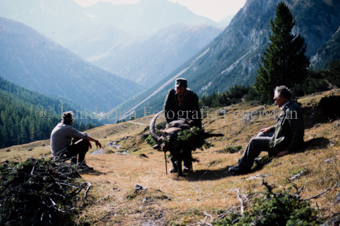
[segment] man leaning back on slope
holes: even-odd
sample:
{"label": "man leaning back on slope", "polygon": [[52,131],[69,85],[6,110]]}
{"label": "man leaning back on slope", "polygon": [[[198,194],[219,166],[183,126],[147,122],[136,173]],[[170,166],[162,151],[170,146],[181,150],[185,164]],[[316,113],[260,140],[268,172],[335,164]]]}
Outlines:
{"label": "man leaning back on slope", "polygon": [[274,91],[274,101],[280,109],[277,122],[274,126],[267,128],[263,128],[257,136],[251,139],[246,148],[242,157],[239,161],[238,166],[230,167],[227,172],[235,175],[248,173],[251,169],[255,158],[258,157],[261,151],[268,151],[269,156],[282,156],[302,149],[305,141],[303,140],[305,127],[301,110],[297,103],[292,100],[292,92],[285,86],[277,86]]}

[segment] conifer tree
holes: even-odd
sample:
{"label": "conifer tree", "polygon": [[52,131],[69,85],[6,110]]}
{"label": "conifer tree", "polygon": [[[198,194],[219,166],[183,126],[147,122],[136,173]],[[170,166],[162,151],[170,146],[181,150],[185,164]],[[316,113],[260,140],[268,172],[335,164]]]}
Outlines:
{"label": "conifer tree", "polygon": [[292,34],[292,29],[295,24],[292,14],[287,6],[283,2],[279,2],[277,7],[274,22],[271,18],[271,29],[272,33],[269,38],[270,42],[261,59],[263,65],[259,64],[258,74],[255,78],[255,86],[257,91],[261,98],[261,101],[265,103],[272,103],[273,89],[279,85],[285,85],[290,88],[293,88],[295,84],[303,82],[307,75],[310,62],[309,57],[305,55],[307,45],[306,45],[303,36]]}

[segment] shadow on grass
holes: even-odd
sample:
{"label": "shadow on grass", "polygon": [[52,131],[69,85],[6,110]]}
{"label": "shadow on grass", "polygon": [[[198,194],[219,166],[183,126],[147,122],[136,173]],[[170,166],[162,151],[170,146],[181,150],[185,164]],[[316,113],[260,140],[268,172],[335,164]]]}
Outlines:
{"label": "shadow on grass", "polygon": [[[206,169],[208,170],[194,170],[194,172],[184,173],[185,174],[181,177],[174,177],[174,180],[184,180],[182,179],[189,181],[207,181],[216,180],[232,176],[233,175],[231,175],[225,172],[229,169],[227,167],[219,169],[213,170]],[[320,148],[325,148],[329,145],[329,140],[327,138],[321,137],[319,138],[314,138],[305,142],[305,148],[297,153],[299,153]],[[255,165],[252,169],[250,173],[253,173],[261,170],[266,165],[270,164],[273,158],[274,157],[270,158],[268,156],[262,157],[257,161],[255,161]]]}
{"label": "shadow on grass", "polygon": [[325,148],[327,147],[329,143],[329,139],[322,137],[318,138],[314,138],[305,142],[305,151],[308,150],[314,150],[320,148]]}
{"label": "shadow on grass", "polygon": [[106,175],[106,173],[101,172],[94,169],[95,170],[91,170],[83,171],[79,172],[81,175],[86,174],[98,176],[102,175]]}
{"label": "shadow on grass", "polygon": [[[322,137],[318,138],[314,138],[309,140],[305,142],[305,147],[301,150],[295,153],[291,153],[291,154],[302,153],[308,151],[327,147],[329,143],[329,139]],[[259,171],[266,165],[270,164],[271,160],[272,162],[273,156],[272,158],[265,156],[260,159],[260,161],[256,162],[256,163],[251,172],[253,173],[254,172]],[[275,158],[277,158],[278,157],[273,157]]]}
{"label": "shadow on grass", "polygon": [[209,181],[216,180],[224,178],[231,176],[230,174],[226,173],[224,173],[228,170],[228,167],[212,170],[206,169],[208,170],[194,170],[193,172],[183,173],[185,174],[181,177],[175,177],[174,180],[184,180],[182,179],[189,181]]}

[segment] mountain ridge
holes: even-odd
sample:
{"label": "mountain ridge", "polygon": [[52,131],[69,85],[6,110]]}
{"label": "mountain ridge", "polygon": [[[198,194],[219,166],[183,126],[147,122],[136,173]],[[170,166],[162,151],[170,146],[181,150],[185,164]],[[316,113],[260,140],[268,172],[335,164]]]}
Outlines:
{"label": "mountain ridge", "polygon": [[123,43],[107,51],[105,55],[92,61],[91,62],[116,74],[124,78],[127,78],[149,88],[172,72],[177,67],[189,59],[218,35],[221,31],[212,26],[206,25],[196,25],[176,24],[160,30],[152,35],[143,38],[139,38],[134,42],[124,45]]}

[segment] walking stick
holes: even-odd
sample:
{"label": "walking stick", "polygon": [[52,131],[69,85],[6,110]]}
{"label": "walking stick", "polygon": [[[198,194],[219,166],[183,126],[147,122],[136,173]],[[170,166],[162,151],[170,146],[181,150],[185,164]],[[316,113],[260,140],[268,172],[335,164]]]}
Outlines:
{"label": "walking stick", "polygon": [[167,176],[167,164],[166,155],[166,151],[164,151],[165,167],[166,173]]}

